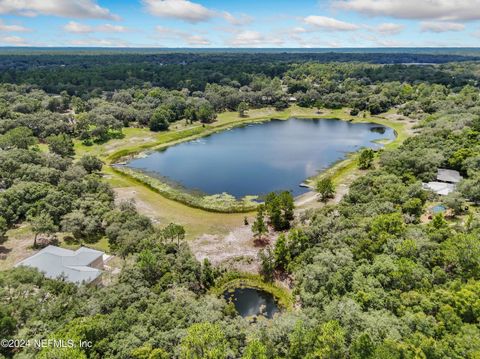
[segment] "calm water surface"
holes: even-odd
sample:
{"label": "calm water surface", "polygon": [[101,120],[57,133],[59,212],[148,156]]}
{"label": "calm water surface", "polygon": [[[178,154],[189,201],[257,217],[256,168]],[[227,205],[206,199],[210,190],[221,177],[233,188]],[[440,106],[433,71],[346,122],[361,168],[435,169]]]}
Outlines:
{"label": "calm water surface", "polygon": [[273,296],[269,293],[264,291],[253,288],[237,288],[231,292],[227,291],[224,295],[225,299],[234,303],[235,308],[241,317],[246,317],[261,314],[268,318],[272,318],[275,313],[279,311],[278,307]]}
{"label": "calm water surface", "polygon": [[153,152],[142,158],[133,159],[126,166],[159,176],[192,190],[198,190],[204,193],[211,194],[226,192],[240,198],[249,195],[264,195],[272,191],[289,190],[296,196],[309,190],[298,186],[306,179],[314,175],[341,159],[349,152],[355,151],[362,147],[378,148],[382,146],[371,141],[383,139],[394,140],[395,134],[393,129],[370,123],[354,123],[333,119],[314,120],[310,119],[291,119],[286,121],[276,120],[239,127],[193,141],[179,144],[162,151]]}

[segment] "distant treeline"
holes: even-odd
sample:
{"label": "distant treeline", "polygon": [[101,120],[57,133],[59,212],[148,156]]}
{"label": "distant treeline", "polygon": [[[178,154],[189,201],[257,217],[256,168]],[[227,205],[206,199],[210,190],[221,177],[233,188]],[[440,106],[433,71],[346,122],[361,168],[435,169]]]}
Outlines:
{"label": "distant treeline", "polygon": [[[311,62],[321,63],[340,62],[361,62],[380,65],[384,64],[392,66],[373,66],[366,71],[362,70],[355,74],[351,74],[354,78],[365,79],[370,82],[386,80],[391,81],[421,81],[449,86],[462,86],[472,79],[472,73],[453,79],[450,72],[431,64],[443,64],[456,61],[479,61],[480,57],[475,55],[470,56],[450,53],[441,54],[408,52],[402,53],[361,53],[327,52],[322,53],[306,52],[301,53],[289,52],[276,53],[264,52],[218,52],[132,53],[128,52],[120,53],[90,50],[84,51],[13,53],[3,51],[0,57],[0,83],[30,84],[38,86],[50,93],[59,93],[66,90],[70,95],[84,96],[91,91],[109,91],[147,84],[173,89],[187,88],[192,91],[203,91],[207,83],[229,84],[233,81],[241,86],[247,85],[255,75],[263,75],[271,78],[281,77],[296,64]],[[409,66],[409,64],[424,64],[424,66]]]}

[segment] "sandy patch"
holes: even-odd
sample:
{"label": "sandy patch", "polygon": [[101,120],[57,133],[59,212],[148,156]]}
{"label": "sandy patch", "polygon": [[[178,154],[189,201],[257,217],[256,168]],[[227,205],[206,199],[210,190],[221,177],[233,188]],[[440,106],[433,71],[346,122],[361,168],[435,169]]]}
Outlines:
{"label": "sandy patch", "polygon": [[[206,258],[216,266],[220,265],[232,269],[251,272],[258,272],[260,264],[258,258],[258,252],[266,245],[260,245],[255,242],[253,233],[250,226],[237,227],[225,236],[217,235],[204,234],[189,243],[192,250],[197,260],[202,261]],[[267,242],[273,244],[277,238],[278,234],[272,232],[269,233]]]}

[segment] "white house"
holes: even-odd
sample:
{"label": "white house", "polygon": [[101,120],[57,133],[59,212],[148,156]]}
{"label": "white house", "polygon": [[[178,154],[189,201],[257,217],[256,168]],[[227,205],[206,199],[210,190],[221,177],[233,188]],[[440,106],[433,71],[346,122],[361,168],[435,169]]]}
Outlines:
{"label": "white house", "polygon": [[458,171],[446,169],[438,169],[437,174],[437,181],[427,182],[429,183],[423,183],[423,188],[430,190],[440,195],[447,195],[455,190],[456,186],[463,178]]}
{"label": "white house", "polygon": [[22,266],[33,267],[44,274],[47,278],[56,279],[62,278],[66,281],[77,284],[100,283],[103,266],[103,252],[84,247],[79,248],[75,251],[50,245],[30,257],[18,263],[15,267]]}

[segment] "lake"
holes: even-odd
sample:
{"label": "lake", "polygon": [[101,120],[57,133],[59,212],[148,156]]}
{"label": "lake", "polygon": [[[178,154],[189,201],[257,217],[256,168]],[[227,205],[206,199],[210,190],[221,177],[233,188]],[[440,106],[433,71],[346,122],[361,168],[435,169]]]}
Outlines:
{"label": "lake", "polygon": [[264,195],[272,191],[289,190],[295,196],[305,193],[309,189],[298,186],[307,178],[315,175],[345,157],[347,153],[355,151],[362,147],[379,148],[380,144],[373,142],[383,139],[392,140],[396,137],[393,129],[372,123],[354,123],[333,119],[290,119],[288,120],[275,120],[238,127],[192,141],[181,143],[163,150],[149,153],[144,158],[135,158],[127,163],[128,167],[143,171],[191,190],[196,190],[207,194],[228,193],[239,199],[247,195]]}
{"label": "lake", "polygon": [[262,290],[246,287],[248,288],[236,288],[232,291],[228,291],[224,293],[224,297],[228,302],[232,302],[240,316],[247,317],[257,315],[262,315],[268,318],[272,318],[275,313],[279,311],[279,309],[272,294],[269,293]]}

